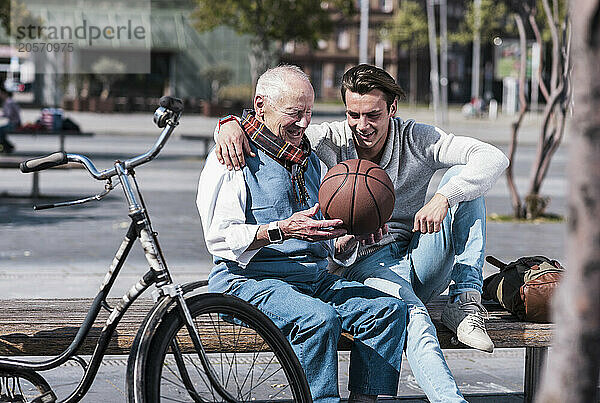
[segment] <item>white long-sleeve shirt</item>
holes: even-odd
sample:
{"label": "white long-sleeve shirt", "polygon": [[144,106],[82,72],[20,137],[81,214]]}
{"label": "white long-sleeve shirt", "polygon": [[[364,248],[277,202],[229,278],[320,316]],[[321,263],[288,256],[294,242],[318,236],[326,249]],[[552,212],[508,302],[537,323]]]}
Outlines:
{"label": "white long-sleeve shirt", "polygon": [[[208,156],[203,170],[200,176],[196,201],[203,227],[205,242],[210,253],[214,256],[237,262],[242,267],[246,266],[260,249],[248,250],[248,248],[255,238],[260,225],[246,223],[246,213],[247,191],[243,171],[230,171],[223,165],[219,163],[213,150]],[[338,264],[349,265],[356,259],[357,247],[353,254],[344,260],[336,260]],[[333,258],[334,255],[334,241],[322,241]],[[321,180],[327,171],[327,167],[321,162]]]}

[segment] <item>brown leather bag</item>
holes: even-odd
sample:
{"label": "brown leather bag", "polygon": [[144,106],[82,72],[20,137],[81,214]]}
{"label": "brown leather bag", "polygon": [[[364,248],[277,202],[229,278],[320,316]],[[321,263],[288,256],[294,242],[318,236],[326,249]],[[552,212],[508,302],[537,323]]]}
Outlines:
{"label": "brown leather bag", "polygon": [[522,320],[545,323],[550,321],[550,300],[565,270],[558,261],[549,259],[543,256],[535,256],[523,257],[513,262],[506,264],[491,256],[487,256],[486,261],[494,266],[499,267],[501,271],[485,279],[483,298],[494,300]]}

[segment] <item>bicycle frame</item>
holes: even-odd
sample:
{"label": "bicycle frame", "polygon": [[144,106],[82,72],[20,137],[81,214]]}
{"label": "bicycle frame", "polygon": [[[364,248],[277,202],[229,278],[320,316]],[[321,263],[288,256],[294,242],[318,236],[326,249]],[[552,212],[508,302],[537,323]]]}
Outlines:
{"label": "bicycle frame", "polygon": [[[227,401],[236,400],[216,381],[184,298],[184,291],[181,285],[174,284],[159,244],[157,234],[152,228],[150,218],[144,205],[140,190],[135,179],[134,167],[140,165],[153,159],[164,145],[177,124],[179,114],[175,114],[175,118],[168,121],[165,128],[153,148],[144,154],[124,162],[116,161],[113,168],[99,172],[87,157],[75,154],[67,154],[69,160],[82,163],[95,179],[108,179],[117,175],[123,188],[128,205],[129,215],[132,221],[122,243],[118,249],[98,292],[81,326],[70,345],[61,354],[46,361],[34,362],[12,359],[0,359],[0,371],[22,370],[37,372],[55,368],[76,357],[76,353],[89,333],[102,307],[111,312],[97,340],[94,351],[77,388],[62,402],[67,403],[77,402],[85,396],[94,380],[114,331],[127,310],[152,284],[157,286],[154,296],[156,304],[168,296],[175,301],[202,364],[217,392]],[[138,238],[150,268],[123,296],[116,306],[110,308],[106,299],[118,276],[131,249]],[[207,284],[205,280],[184,286],[186,292]],[[70,202],[60,203],[51,207],[78,204],[94,198],[87,198]],[[185,366],[177,364],[183,377],[188,379]],[[189,393],[196,399],[192,383],[186,382]],[[178,347],[174,345],[175,354],[179,354]]]}

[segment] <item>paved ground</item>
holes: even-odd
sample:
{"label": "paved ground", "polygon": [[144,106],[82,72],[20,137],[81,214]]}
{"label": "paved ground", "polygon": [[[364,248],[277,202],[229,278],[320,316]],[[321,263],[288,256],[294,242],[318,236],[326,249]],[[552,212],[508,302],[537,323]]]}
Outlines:
{"label": "paved ground", "polygon": [[[35,202],[27,197],[31,186],[31,176],[4,169],[0,173],[0,296],[20,298],[82,296],[93,296],[129,222],[121,190],[117,189],[103,201],[75,207],[34,212],[30,206]],[[196,183],[203,164],[199,142],[181,139],[180,135],[211,135],[215,119],[184,115],[176,136],[170,140],[158,159],[138,170],[138,178],[168,261],[177,281],[183,282],[206,277],[211,267],[211,260],[205,248],[199,219],[195,209]],[[473,396],[472,401],[518,401],[522,388],[524,351],[519,349],[503,349],[490,354],[467,350],[445,351],[446,356],[462,391]],[[68,152],[88,154],[101,168],[109,167],[112,160],[142,153],[149,148],[158,133],[151,123],[151,114],[103,115],[84,113],[68,113],[87,131],[96,132],[94,137],[67,138],[66,147]],[[488,222],[488,253],[507,261],[523,255],[544,254],[565,262],[565,224],[526,224],[510,222]],[[93,180],[81,169],[46,172],[41,174],[42,202],[66,200],[100,191],[103,185]],[[445,127],[454,132],[481,138],[506,150],[511,118],[502,118],[497,121],[466,120],[454,111]],[[99,378],[86,401],[124,401],[124,357],[112,357],[106,361]],[[562,146],[554,158],[542,193],[551,197],[550,213],[566,214],[566,146]],[[538,117],[525,121],[515,168],[518,189],[526,189],[530,166],[535,156]],[[20,136],[12,138],[23,158],[52,152],[58,148],[58,138]],[[511,210],[506,184],[502,177],[487,196],[488,213],[509,214]],[[115,290],[115,296],[123,292],[147,268],[141,253],[133,253]],[[399,394],[405,396],[422,396],[407,365],[403,371]],[[75,384],[66,376],[79,369],[66,367],[48,376],[66,394]],[[337,107],[321,108],[313,120],[343,119]],[[430,121],[431,112],[420,110],[410,114],[421,121]],[[340,364],[341,384],[346,383],[347,359],[342,357]],[[25,111],[25,120],[34,120],[38,111]],[[485,275],[492,273],[494,269],[485,265]],[[409,111],[400,111],[401,116],[408,116]],[[487,394],[484,400],[475,396]]]}

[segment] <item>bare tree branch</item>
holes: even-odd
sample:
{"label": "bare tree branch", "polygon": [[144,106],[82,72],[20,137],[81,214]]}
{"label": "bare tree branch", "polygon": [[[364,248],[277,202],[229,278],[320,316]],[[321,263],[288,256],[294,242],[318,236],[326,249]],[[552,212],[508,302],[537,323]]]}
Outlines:
{"label": "bare tree branch", "polygon": [[[531,7],[528,18],[531,27],[534,33],[535,39],[541,51],[543,48],[543,43],[542,38],[537,22],[535,18],[536,14],[536,9]],[[540,90],[547,103],[549,98],[549,93],[547,88],[542,78],[543,60],[543,53],[544,52],[540,51],[540,59],[538,65],[537,76]]]}
{"label": "bare tree branch", "polygon": [[552,56],[553,54],[552,63],[551,73],[550,88],[556,88],[558,84],[557,84],[559,64],[558,58],[554,56],[559,53],[559,42],[558,32],[555,21],[552,16],[552,12],[548,3],[548,0],[542,0],[542,4],[544,9],[552,39]]}
{"label": "bare tree branch", "polygon": [[[565,32],[560,43],[555,46],[553,42],[553,71],[556,66],[556,87],[553,87],[544,111],[544,117],[539,139],[538,148],[534,165],[535,169],[530,182],[529,195],[538,195],[543,181],[546,175],[551,158],[558,147],[563,137],[566,117],[566,110],[562,105],[569,102],[568,96],[569,90],[570,74],[570,30],[567,31],[569,15],[565,16],[564,30]],[[558,32],[554,23],[553,28],[556,32],[556,35],[552,35],[552,40],[559,39]]]}
{"label": "bare tree branch", "polygon": [[526,66],[527,60],[526,35],[522,16],[518,13],[514,15],[519,34],[521,51],[519,77],[519,92],[520,108],[518,118],[512,125],[512,130],[511,141],[509,147],[509,158],[510,164],[506,171],[507,182],[511,196],[511,200],[515,217],[522,218],[524,216],[520,197],[514,180],[513,167],[514,156],[516,152],[518,133],[521,123],[528,108],[528,104],[525,95]]}

